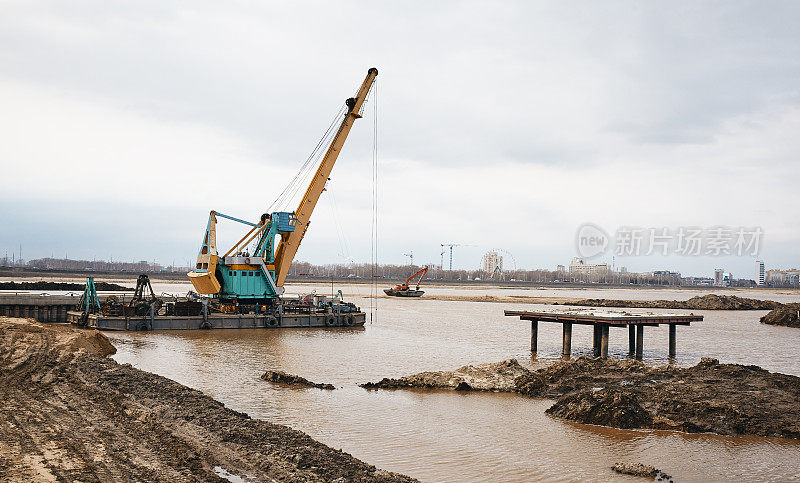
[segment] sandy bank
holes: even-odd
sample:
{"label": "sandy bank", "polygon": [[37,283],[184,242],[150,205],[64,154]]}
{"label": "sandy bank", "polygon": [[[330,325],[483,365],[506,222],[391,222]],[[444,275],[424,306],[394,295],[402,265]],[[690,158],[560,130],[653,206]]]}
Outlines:
{"label": "sandy bank", "polygon": [[668,300],[624,300],[602,299],[584,299],[575,301],[559,302],[563,304],[581,306],[604,307],[647,308],[702,310],[771,310],[782,306],[783,304],[774,301],[746,298],[730,295],[709,294],[701,296],[696,296],[684,301]]}
{"label": "sandy bank", "polygon": [[[454,301],[463,302],[480,302],[503,303],[549,304],[568,304],[582,300],[577,298],[561,297],[512,296],[472,295],[444,295],[424,294],[420,300]],[[397,297],[391,297],[384,295],[380,295],[379,298],[397,299]]]}
{"label": "sandy bank", "polygon": [[[514,296],[470,295],[432,295],[426,294],[421,298],[426,300],[503,303],[560,305],[623,308],[651,308],[701,310],[771,310],[783,306],[779,302],[740,297],[732,295],[721,295],[711,294],[693,297],[685,301],[669,300],[631,300],[609,299],[584,299],[568,297],[543,297],[518,295]],[[387,296],[381,296],[381,298],[392,298]]]}
{"label": "sandy bank", "polygon": [[406,477],[377,469],[288,427],[250,418],[245,414],[230,410],[216,400],[168,379],[119,364],[105,357],[115,349],[100,332],[74,329],[68,326],[41,325],[28,320],[0,318],[0,480],[131,481],[220,481],[222,472],[243,477],[248,481],[412,481]]}
{"label": "sandy bank", "polygon": [[364,384],[364,388],[441,388],[511,392],[527,396],[556,399],[556,403],[547,410],[548,414],[577,422],[623,428],[644,428],[677,430],[687,432],[711,432],[726,435],[748,434],[800,439],[800,378],[766,371],[758,367],[719,363],[712,359],[705,359],[697,366],[686,368],[669,366],[649,367],[636,360],[605,360],[583,357],[570,361],[563,361],[535,371],[527,370],[514,359],[497,363],[463,367],[454,371],[427,372],[405,377]]}

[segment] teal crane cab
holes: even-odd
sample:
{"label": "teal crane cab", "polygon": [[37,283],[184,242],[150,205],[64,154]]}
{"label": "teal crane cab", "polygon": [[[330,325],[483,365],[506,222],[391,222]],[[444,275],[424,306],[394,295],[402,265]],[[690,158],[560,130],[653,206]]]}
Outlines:
{"label": "teal crane cab", "polygon": [[[194,271],[189,273],[189,277],[198,293],[214,296],[222,300],[233,300],[256,303],[276,298],[283,294],[283,287],[276,285],[275,259],[276,237],[293,232],[296,226],[296,215],[290,212],[277,212],[262,215],[259,223],[252,223],[224,214],[211,211],[204,239]],[[216,232],[217,216],[250,226],[250,231],[222,256],[218,255],[216,247]],[[255,242],[251,252],[247,248]]]}

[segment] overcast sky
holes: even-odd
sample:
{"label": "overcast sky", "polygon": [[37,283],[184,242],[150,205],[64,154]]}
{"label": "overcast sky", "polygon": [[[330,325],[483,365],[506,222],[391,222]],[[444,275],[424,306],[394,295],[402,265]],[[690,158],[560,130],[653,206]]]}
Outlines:
{"label": "overcast sky", "polygon": [[[294,176],[345,99],[355,92],[370,66],[379,68],[377,92],[352,130],[297,258],[316,263],[367,262],[370,256],[371,159],[375,100],[378,120],[380,262],[402,264],[412,249],[417,263],[439,263],[441,242],[475,246],[455,248],[455,268],[478,268],[482,253],[494,247],[512,253],[519,268],[554,268],[576,256],[576,229],[591,221],[613,235],[618,227],[762,227],[761,255],[768,267],[797,267],[800,232],[800,4],[796,2],[169,2],[163,0],[115,6],[107,2],[0,1],[0,251],[22,251],[26,259],[48,256],[188,263],[195,258],[210,209],[255,220]],[[618,257],[616,263],[632,270],[673,269],[688,275],[708,275],[719,265],[742,277],[752,277],[754,257]],[[220,223],[221,243],[239,237],[239,225]],[[610,252],[593,260],[612,261]]]}

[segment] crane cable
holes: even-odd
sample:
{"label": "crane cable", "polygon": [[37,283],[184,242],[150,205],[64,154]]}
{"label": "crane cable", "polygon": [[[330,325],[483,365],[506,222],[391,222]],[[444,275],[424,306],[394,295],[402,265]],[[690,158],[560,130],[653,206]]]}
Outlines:
{"label": "crane cable", "polygon": [[332,141],[337,127],[346,111],[347,107],[343,104],[337,112],[323,135],[320,139],[311,153],[301,166],[298,171],[274,201],[269,206],[266,211],[268,213],[288,208],[290,204],[302,187],[306,185],[305,181],[310,177],[321,160],[323,154]]}
{"label": "crane cable", "polygon": [[370,301],[370,325],[377,320],[378,302],[377,298],[378,294],[377,280],[378,242],[378,166],[377,162],[378,158],[378,105],[377,98],[378,84],[376,79],[371,90],[373,98],[373,139],[372,162],[372,212],[371,235],[371,278]]}
{"label": "crane cable", "polygon": [[[326,130],[310,154],[300,167],[295,175],[285,187],[275,200],[267,207],[265,213],[271,213],[277,211],[294,211],[290,207],[301,187],[306,186],[308,180],[320,162],[323,154],[332,141],[333,135],[336,131],[336,127],[341,121],[341,117],[345,114],[347,107],[344,103],[339,109]],[[256,237],[250,245],[250,250],[254,251],[260,240]]]}

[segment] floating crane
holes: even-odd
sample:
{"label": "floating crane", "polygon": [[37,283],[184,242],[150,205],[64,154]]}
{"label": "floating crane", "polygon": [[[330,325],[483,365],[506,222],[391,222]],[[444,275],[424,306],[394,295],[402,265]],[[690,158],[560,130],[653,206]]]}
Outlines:
{"label": "floating crane", "polygon": [[[422,280],[430,267],[426,266],[409,277],[401,284],[389,289],[385,289],[384,292],[388,295],[402,297],[419,297],[423,295],[424,291],[419,290]],[[409,289],[409,284],[416,276],[420,276],[416,285],[416,289]]]}
{"label": "floating crane", "polygon": [[[295,255],[308,228],[311,216],[355,120],[361,118],[360,111],[378,73],[377,69],[371,68],[355,96],[346,100],[346,111],[340,125],[296,210],[292,212],[281,211],[262,214],[259,220],[255,223],[214,211],[210,213],[205,233],[194,271],[187,274],[198,294],[210,295],[222,301],[251,304],[272,308],[279,304],[279,298],[284,292],[283,286]],[[231,248],[220,257],[216,244],[216,227],[218,216],[249,226],[249,231]],[[245,248],[257,240],[254,250],[250,253]]]}

